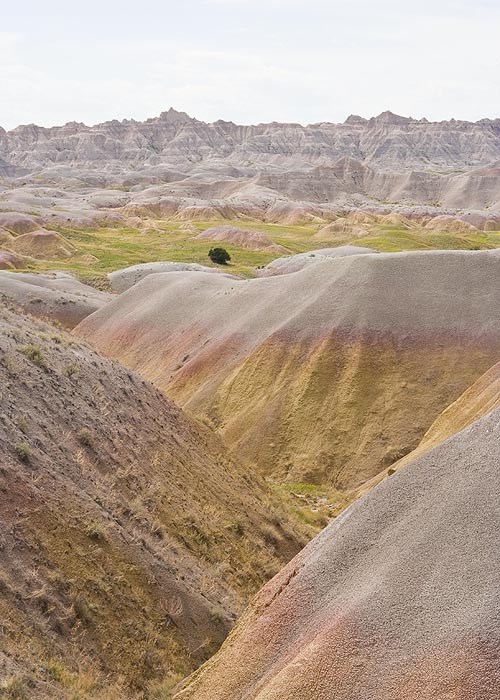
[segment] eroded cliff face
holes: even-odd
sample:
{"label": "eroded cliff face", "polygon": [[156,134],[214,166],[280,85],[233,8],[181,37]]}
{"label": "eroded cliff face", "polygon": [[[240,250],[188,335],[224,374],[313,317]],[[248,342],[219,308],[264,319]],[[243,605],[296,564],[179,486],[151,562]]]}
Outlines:
{"label": "eroded cliff face", "polygon": [[[78,209],[160,205],[175,213],[181,204],[193,206],[186,218],[206,218],[231,217],[241,214],[283,220],[281,208],[291,202],[304,202],[307,216],[324,216],[331,205],[356,207],[395,204],[498,210],[500,199],[500,120],[430,122],[401,117],[388,112],[368,120],[352,116],[342,124],[322,123],[307,126],[275,123],[243,126],[221,120],[208,124],[171,109],[148,121],[114,120],[93,126],[75,122],[51,128],[27,125],[0,132],[0,176],[8,183],[39,186],[43,183],[59,200],[67,195],[52,188],[60,185],[91,188],[98,192],[78,196]],[[116,189],[134,189],[134,194],[116,193]],[[303,217],[304,212],[292,211],[292,218]]]}
{"label": "eroded cliff face", "polygon": [[163,163],[189,170],[208,160],[221,159],[234,166],[262,168],[268,166],[286,169],[332,164],[347,156],[380,170],[402,171],[440,167],[446,170],[470,168],[489,164],[500,159],[500,120],[483,120],[475,123],[455,120],[439,122],[406,118],[387,112],[371,119],[349,118],[342,124],[324,123],[309,125],[275,123],[243,126],[222,120],[208,124],[172,109],[142,123],[134,120],[113,120],[90,127],[77,122],[49,128],[27,125],[0,134],[0,155],[10,166],[19,166],[30,170],[53,164],[77,163],[85,166],[106,163],[157,165]]}

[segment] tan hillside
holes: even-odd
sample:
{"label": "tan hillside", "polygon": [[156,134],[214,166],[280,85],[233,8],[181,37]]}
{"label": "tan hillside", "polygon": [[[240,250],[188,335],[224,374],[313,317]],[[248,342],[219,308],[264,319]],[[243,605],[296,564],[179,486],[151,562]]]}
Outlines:
{"label": "tan hillside", "polygon": [[224,274],[221,269],[204,266],[194,263],[173,262],[166,261],[160,262],[144,263],[111,272],[108,277],[112,290],[119,293],[125,291],[140,281],[145,277],[151,274],[170,272],[186,271],[215,273]]}
{"label": "tan hillside", "polygon": [[0,245],[2,246],[7,245],[14,240],[14,238],[13,234],[6,229],[0,227]]}
{"label": "tan hillside", "polygon": [[499,650],[498,550],[500,545],[500,480],[497,473],[500,456],[500,413],[498,409],[389,478],[346,511],[299,554],[256,597],[219,653],[187,681],[175,700],[446,700],[496,700],[500,683]]}
{"label": "tan hillside", "polygon": [[220,275],[177,273],[152,275],[80,323],[76,333],[94,342],[100,350],[139,371],[195,415],[214,426],[240,455],[263,471],[291,481],[330,481],[342,489],[357,486],[414,448],[437,416],[498,359],[500,332],[500,257],[496,251],[426,252],[343,256],[308,265],[296,273],[251,280],[233,280]]}
{"label": "tan hillside", "polygon": [[9,245],[10,249],[17,253],[30,256],[35,258],[50,259],[64,258],[69,257],[74,254],[76,250],[73,245],[64,239],[61,235],[54,231],[50,231],[42,229],[38,229],[21,235],[14,239]]}
{"label": "tan hillside", "polygon": [[288,253],[287,249],[282,246],[277,245],[266,235],[260,232],[245,229],[233,226],[220,226],[206,229],[195,237],[198,239],[206,239],[214,241],[219,241],[236,246],[253,250],[261,250],[277,254],[284,254]]}
{"label": "tan hillside", "polygon": [[497,363],[483,375],[454,402],[446,408],[426,432],[421,442],[415,450],[392,466],[393,469],[400,469],[413,459],[427,452],[500,406],[500,363]]}
{"label": "tan hillside", "polygon": [[433,218],[425,225],[425,229],[436,231],[443,231],[461,233],[477,232],[478,231],[477,227],[472,224],[453,216],[445,215],[441,215]]}
{"label": "tan hillside", "polygon": [[298,271],[309,265],[314,265],[320,262],[328,259],[352,255],[369,254],[376,252],[368,248],[351,245],[344,245],[336,247],[320,249],[279,258],[271,262],[262,269],[258,271],[258,277],[265,277],[286,274]]}
{"label": "tan hillside", "polygon": [[40,217],[35,217],[25,213],[12,211],[6,212],[0,211],[0,227],[14,234],[23,234],[40,229],[43,221]]}
{"label": "tan hillside", "polygon": [[188,418],[156,389],[115,362],[101,358],[86,345],[51,326],[2,308],[0,315],[0,611],[1,622],[0,673],[2,696],[66,700],[70,698],[134,699],[156,684],[166,687],[211,655],[217,648],[250,595],[298,551],[303,542],[255,475],[250,476],[228,456],[220,441],[208,429]]}
{"label": "tan hillside", "polygon": [[111,300],[111,295],[97,290],[82,283],[70,274],[60,272],[48,274],[16,273],[0,270],[0,301],[4,303],[11,303],[18,307],[23,309],[31,315],[57,322],[67,328],[73,328],[84,318],[98,309]]}
{"label": "tan hillside", "polygon": [[0,250],[0,270],[13,270],[22,268],[24,265],[23,259],[19,256],[9,251],[5,250]]}

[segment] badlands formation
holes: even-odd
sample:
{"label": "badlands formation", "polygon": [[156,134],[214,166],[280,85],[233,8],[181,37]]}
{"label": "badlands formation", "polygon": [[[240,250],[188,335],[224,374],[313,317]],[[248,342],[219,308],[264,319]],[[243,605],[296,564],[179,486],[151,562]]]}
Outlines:
{"label": "badlands formation", "polygon": [[[0,695],[9,700],[168,700],[302,700],[494,700],[500,684],[498,591],[500,346],[500,120],[430,122],[385,113],[371,119],[352,116],[342,124],[206,124],[172,109],[151,120],[44,128],[31,125],[0,133]],[[207,251],[222,246],[232,255],[229,266],[212,264]]]}
{"label": "badlands formation", "polygon": [[320,123],[307,126],[274,123],[245,126],[223,121],[208,124],[172,109],[144,122],[129,120],[107,122],[90,127],[76,121],[60,127],[21,126],[7,132],[0,128],[0,212],[18,211],[27,216],[32,212],[47,226],[97,226],[111,222],[176,217],[183,221],[222,221],[244,215],[264,221],[290,225],[305,221],[329,221],[339,208],[369,208],[386,215],[395,210],[422,215],[450,215],[459,210],[475,227],[494,226],[500,216],[500,120],[427,122],[385,113],[369,120],[351,116],[344,124]]}
{"label": "badlands formation", "polygon": [[0,270],[0,300],[4,303],[13,303],[31,315],[44,319],[49,318],[67,328],[72,329],[88,315],[92,313],[111,300],[111,295],[83,284],[70,274],[59,272],[51,274],[36,274],[25,272],[21,272],[14,274]]}

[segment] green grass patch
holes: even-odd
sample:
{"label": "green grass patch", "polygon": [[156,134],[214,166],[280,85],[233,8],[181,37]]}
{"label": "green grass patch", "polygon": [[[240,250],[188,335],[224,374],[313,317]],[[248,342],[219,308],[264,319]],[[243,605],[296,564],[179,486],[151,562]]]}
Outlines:
{"label": "green grass patch", "polygon": [[[252,220],[238,219],[232,220],[204,222],[154,221],[154,228],[138,229],[114,225],[92,230],[61,227],[53,227],[77,248],[77,254],[69,260],[47,261],[31,261],[27,268],[32,271],[67,270],[97,286],[100,279],[104,280],[109,272],[136,264],[160,261],[190,262],[217,267],[209,259],[208,252],[214,245],[213,241],[195,238],[198,233],[213,226],[230,225],[262,232],[276,244],[285,247],[293,254],[348,244],[368,247],[381,252],[393,252],[419,250],[487,249],[500,247],[500,232],[442,233],[419,228],[403,229],[393,226],[374,225],[367,228],[367,235],[357,239],[348,233],[342,234],[331,240],[313,238],[324,224],[285,225],[264,223]],[[266,265],[278,256],[272,253],[250,250],[220,242],[232,257],[226,271],[244,277],[255,276],[255,269]]]}

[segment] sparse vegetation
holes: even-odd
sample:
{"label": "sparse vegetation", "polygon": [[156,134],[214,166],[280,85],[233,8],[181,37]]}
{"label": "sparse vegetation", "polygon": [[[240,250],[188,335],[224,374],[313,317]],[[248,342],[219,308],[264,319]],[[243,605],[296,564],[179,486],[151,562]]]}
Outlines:
{"label": "sparse vegetation", "polygon": [[169,673],[165,679],[149,683],[145,691],[144,700],[171,700],[174,694],[176,686],[182,681],[182,674],[174,673]]}
{"label": "sparse vegetation", "polygon": [[[79,254],[69,259],[48,261],[40,260],[29,262],[28,269],[38,271],[62,269],[71,271],[83,281],[100,289],[110,289],[105,275],[111,271],[139,263],[167,260],[207,264],[207,254],[206,241],[194,237],[207,228],[220,225],[220,221],[191,222],[191,229],[187,231],[184,223],[171,220],[156,220],[154,229],[135,229],[118,225],[94,229],[78,229],[74,227],[52,226],[78,249]],[[372,247],[376,250],[387,252],[410,250],[477,248],[483,249],[500,247],[500,231],[482,231],[466,233],[447,233],[430,231],[415,227],[410,230],[391,225],[367,226],[366,236],[356,239],[356,245]],[[307,223],[296,225],[271,224],[260,221],[244,220],[245,229],[263,232],[276,244],[285,246],[293,253],[305,252],[327,246],[345,245],[353,240],[349,233],[337,235],[333,241],[315,239],[314,235],[325,223]],[[277,257],[274,253],[240,248],[228,244],[225,248],[231,257],[231,271],[245,277],[254,276],[256,268],[262,268]],[[86,254],[97,258],[89,270],[89,263],[81,260]],[[226,225],[242,226],[241,219],[227,220]]]}
{"label": "sparse vegetation", "polygon": [[[56,345],[49,325],[1,309],[5,330],[1,356],[10,355],[20,368],[15,380],[0,362],[0,371],[16,404],[7,422],[6,463],[0,467],[0,490],[16,503],[0,536],[0,548],[24,547],[18,582],[0,569],[0,585],[9,615],[16,603],[17,590],[22,590],[24,606],[8,619],[9,653],[18,654],[47,696],[76,700],[129,700],[133,697],[169,698],[173,687],[218,648],[238,608],[232,601],[245,601],[301,547],[302,526],[289,518],[277,497],[264,489],[265,504],[260,502],[259,479],[248,476],[248,482],[234,477],[227,452],[211,442],[197,423],[167,406],[163,395],[116,363],[99,357],[75,339],[78,349],[73,351],[64,332]],[[208,627],[195,652],[187,648],[178,628],[195,624],[188,614],[193,600],[186,583],[196,576],[200,612]],[[51,372],[35,372],[20,349],[30,343],[39,350]],[[46,631],[69,641],[55,647],[53,659],[43,656]],[[64,381],[64,371],[74,363],[78,364],[81,382]],[[267,545],[258,531],[265,523],[279,544]],[[107,671],[86,675],[97,657]],[[6,699],[22,692],[22,681],[12,684]],[[38,688],[28,688],[27,698],[37,697]],[[97,428],[99,419],[105,421],[107,431]],[[37,654],[31,656],[30,639]],[[164,573],[176,569],[176,577]],[[35,466],[22,467],[24,460]],[[168,597],[168,609],[161,606]]]}
{"label": "sparse vegetation", "polygon": [[2,359],[2,361],[6,369],[12,374],[15,370],[15,364],[13,358],[9,355],[4,355]]}
{"label": "sparse vegetation", "polygon": [[69,378],[73,377],[78,374],[80,370],[78,364],[76,363],[72,363],[65,367],[64,372],[65,376],[69,377]]}
{"label": "sparse vegetation", "polygon": [[72,606],[75,615],[78,619],[87,624],[89,624],[92,620],[92,612],[90,607],[84,595],[82,594],[78,594],[74,597]]}
{"label": "sparse vegetation", "polygon": [[59,660],[53,659],[46,664],[46,670],[49,676],[53,679],[59,682],[63,681],[65,677],[67,672],[63,664]]}
{"label": "sparse vegetation", "polygon": [[268,526],[262,526],[261,529],[261,533],[266,543],[272,546],[277,546],[279,542],[279,538],[276,533],[274,529]]}
{"label": "sparse vegetation", "polygon": [[85,533],[90,539],[104,541],[106,538],[105,532],[99,523],[95,522],[90,522],[85,529]]}
{"label": "sparse vegetation", "polygon": [[29,422],[26,416],[25,417],[24,415],[19,417],[17,421],[17,425],[19,429],[22,433],[27,434],[27,433],[29,429]]}
{"label": "sparse vegetation", "polygon": [[45,358],[41,349],[38,345],[31,345],[26,345],[20,348],[20,351],[34,364],[39,367],[43,369],[47,369],[47,363]]}
{"label": "sparse vegetation", "polygon": [[242,537],[245,533],[245,529],[244,525],[241,521],[237,521],[233,526],[233,529],[235,533],[238,537]]}
{"label": "sparse vegetation", "polygon": [[3,700],[29,700],[32,686],[33,684],[32,680],[27,674],[20,674],[0,681],[0,698]]}

